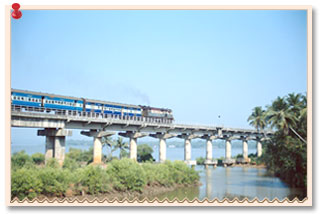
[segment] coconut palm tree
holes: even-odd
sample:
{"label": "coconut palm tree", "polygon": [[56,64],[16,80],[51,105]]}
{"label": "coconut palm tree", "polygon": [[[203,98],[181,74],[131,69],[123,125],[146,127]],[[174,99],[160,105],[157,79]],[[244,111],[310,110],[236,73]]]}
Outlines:
{"label": "coconut palm tree", "polygon": [[119,155],[119,159],[123,158],[122,157],[122,152],[127,150],[129,147],[127,143],[125,142],[124,142],[122,137],[118,137],[117,141],[115,143],[115,149],[119,149],[120,151]]}
{"label": "coconut palm tree", "polygon": [[[272,128],[275,128],[283,132],[286,136],[289,132],[290,129],[297,137],[298,137],[305,142],[304,138],[301,137],[293,127],[295,127],[298,122],[298,116],[296,115],[300,114],[301,104],[301,95],[289,94],[289,95],[286,99],[284,98],[279,97],[273,102],[271,106],[268,106],[268,109],[266,114],[266,118],[268,122],[268,124],[270,124]],[[295,112],[298,111],[298,113]]]}
{"label": "coconut palm tree", "polygon": [[[102,137],[101,140],[103,148],[105,145],[106,147],[107,153],[109,157],[112,157],[112,153],[116,150],[112,148],[114,145],[115,144],[111,137]],[[108,147],[110,147],[110,152],[108,152]]]}
{"label": "coconut palm tree", "polygon": [[259,131],[264,129],[266,125],[265,115],[265,111],[261,109],[263,108],[261,107],[255,107],[253,110],[252,114],[249,116],[248,121],[249,123]]}
{"label": "coconut palm tree", "polygon": [[286,99],[287,102],[290,110],[293,111],[296,116],[299,116],[300,112],[300,111],[303,107],[304,103],[303,97],[305,97],[300,94],[301,93],[295,94],[296,93],[292,93],[288,95]]}
{"label": "coconut palm tree", "polygon": [[271,106],[268,106],[267,114],[266,115],[268,123],[270,124],[272,128],[275,128],[279,130],[283,130],[284,133],[287,134],[289,130],[289,125],[295,123],[295,117],[291,112],[289,108],[289,106],[284,98],[278,97],[272,104]]}

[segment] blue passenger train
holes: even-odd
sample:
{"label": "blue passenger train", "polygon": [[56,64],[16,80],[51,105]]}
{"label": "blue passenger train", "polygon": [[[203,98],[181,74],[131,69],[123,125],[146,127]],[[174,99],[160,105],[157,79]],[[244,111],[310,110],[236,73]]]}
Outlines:
{"label": "blue passenger train", "polygon": [[151,118],[156,119],[161,119],[171,123],[174,119],[172,114],[172,110],[163,108],[158,108],[146,106],[138,105],[123,104],[89,99],[72,97],[45,93],[28,91],[15,89],[11,89],[11,104],[17,109],[23,109],[27,111],[33,110],[47,112],[47,113],[61,111],[72,111],[92,113],[110,115],[137,117]]}

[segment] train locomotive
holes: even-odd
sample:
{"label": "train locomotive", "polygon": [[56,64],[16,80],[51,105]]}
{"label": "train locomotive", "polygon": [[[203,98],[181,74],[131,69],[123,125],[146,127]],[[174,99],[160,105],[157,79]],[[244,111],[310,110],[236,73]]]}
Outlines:
{"label": "train locomotive", "polygon": [[13,89],[11,91],[11,104],[15,110],[33,111],[49,113],[77,114],[81,115],[102,116],[106,117],[110,116],[115,118],[124,119],[130,119],[134,118],[139,120],[143,120],[162,123],[172,123],[174,119],[171,109],[159,108],[147,106],[139,105],[122,104],[118,103],[73,97],[37,92],[23,90]]}

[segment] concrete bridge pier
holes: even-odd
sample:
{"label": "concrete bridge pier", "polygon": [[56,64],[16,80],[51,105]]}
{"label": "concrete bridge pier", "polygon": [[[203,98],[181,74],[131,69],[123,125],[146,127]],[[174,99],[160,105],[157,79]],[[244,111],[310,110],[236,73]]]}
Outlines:
{"label": "concrete bridge pier", "polygon": [[226,139],[225,148],[225,158],[227,159],[231,159],[231,140],[230,139]]}
{"label": "concrete bridge pier", "polygon": [[37,136],[45,136],[46,138],[46,144],[45,149],[46,147],[45,156],[45,164],[51,158],[55,158],[62,167],[65,156],[65,137],[67,136],[71,136],[73,131],[69,130],[61,129],[50,128],[46,128],[43,130],[38,130]]}
{"label": "concrete bridge pier", "polygon": [[166,139],[168,139],[177,136],[173,134],[163,133],[157,133],[155,134],[150,134],[151,137],[158,138],[159,140],[159,162],[161,163],[165,162],[166,158]]}
{"label": "concrete bridge pier", "polygon": [[183,135],[178,135],[178,137],[183,139],[185,140],[184,151],[184,159],[185,163],[187,163],[189,165],[196,165],[196,161],[195,160],[191,160],[191,141],[192,139],[200,137],[199,135],[191,134],[181,134]]}
{"label": "concrete bridge pier", "polygon": [[248,139],[246,138],[242,138],[243,148],[243,158],[242,163],[249,163],[250,161],[250,159],[248,157]]}
{"label": "concrete bridge pier", "polygon": [[208,139],[207,138],[206,147],[206,159],[207,161],[211,161],[213,157],[212,156],[212,140]]}
{"label": "concrete bridge pier", "polygon": [[130,147],[130,158],[136,161],[137,159],[137,138],[143,137],[149,135],[145,133],[136,132],[128,131],[125,133],[119,133],[120,136],[126,137],[130,139],[130,143],[129,141]]}
{"label": "concrete bridge pier", "polygon": [[205,168],[208,168],[209,165],[213,165],[213,167],[216,167],[217,163],[217,161],[214,161],[213,158],[212,152],[213,150],[212,141],[216,139],[218,137],[216,136],[204,135],[202,138],[206,140],[206,159],[204,165],[205,163]]}
{"label": "concrete bridge pier", "polygon": [[81,131],[81,134],[89,137],[93,137],[94,138],[93,143],[93,164],[100,164],[102,161],[102,137],[108,137],[113,135],[116,133],[103,131],[97,130],[91,130],[89,131]]}
{"label": "concrete bridge pier", "polygon": [[262,144],[260,139],[258,142],[257,140],[257,157],[261,157],[262,155]]}
{"label": "concrete bridge pier", "polygon": [[231,146],[231,140],[237,139],[237,137],[236,137],[230,136],[232,137],[225,137],[226,142],[225,143],[225,160],[223,160],[223,163],[224,167],[231,165],[233,165],[235,163],[235,159],[232,159],[231,150],[232,149]]}

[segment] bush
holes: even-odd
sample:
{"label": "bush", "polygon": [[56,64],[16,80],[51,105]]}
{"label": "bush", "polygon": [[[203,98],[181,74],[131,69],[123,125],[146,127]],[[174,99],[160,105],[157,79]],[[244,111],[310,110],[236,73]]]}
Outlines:
{"label": "bush", "polygon": [[44,194],[48,196],[63,196],[68,186],[68,180],[70,171],[64,171],[61,169],[59,169],[51,167],[46,167],[39,171],[39,178],[41,181],[43,185],[42,194]]}
{"label": "bush", "polygon": [[87,166],[82,170],[81,175],[80,182],[81,186],[85,187],[86,192],[92,194],[103,193],[107,192],[111,190],[111,182],[108,174],[99,166]]}
{"label": "bush", "polygon": [[196,158],[197,165],[204,165],[206,159],[203,157],[200,157]]}
{"label": "bush", "polygon": [[58,162],[55,158],[51,158],[49,159],[48,159],[46,163],[46,167],[55,168],[60,168],[60,166]]}
{"label": "bush", "polygon": [[28,163],[32,163],[32,161],[29,155],[24,152],[26,151],[23,151],[15,153],[11,156],[11,161],[12,167],[13,169],[20,168],[24,166]]}
{"label": "bush", "polygon": [[70,148],[68,153],[66,154],[66,158],[69,158],[74,160],[78,162],[86,162],[88,164],[92,162],[93,160],[93,149],[92,147],[88,149],[90,150],[83,151],[79,149],[71,148]]}
{"label": "bush", "polygon": [[170,175],[176,184],[183,184],[187,185],[190,184],[194,184],[198,182],[199,178],[198,172],[191,168],[182,161],[173,161],[175,162],[166,161],[165,164],[166,165],[169,167]]}
{"label": "bush", "polygon": [[33,169],[22,168],[17,170],[13,170],[11,174],[11,198],[18,197],[20,201],[26,197],[29,199],[32,199],[42,192],[42,189],[43,185],[40,179],[38,179],[38,171],[34,169]]}
{"label": "bush", "polygon": [[82,150],[73,148],[70,148],[68,153],[66,153],[66,158],[74,160],[80,162],[82,157]]}
{"label": "bush", "polygon": [[125,158],[121,160],[115,160],[111,161],[107,168],[107,172],[109,176],[113,178],[113,186],[116,190],[123,191],[129,190],[130,191],[139,191],[141,192],[146,184],[146,177],[145,173],[143,169],[139,164],[134,161],[130,159]]}
{"label": "bush", "polygon": [[199,179],[198,173],[181,161],[177,161],[173,162],[167,161],[163,164],[156,164],[149,162],[141,164],[127,158],[120,160],[115,159],[110,162],[105,170],[98,166],[91,165],[81,168],[79,163],[69,157],[65,159],[63,167],[60,167],[56,159],[52,158],[47,161],[45,166],[36,166],[29,156],[22,152],[21,153],[13,155],[16,166],[21,166],[12,169],[11,185],[12,194],[12,198],[17,197],[21,200],[27,197],[31,199],[41,194],[51,197],[53,196],[58,197],[77,195],[85,193],[90,194],[100,194],[108,192],[112,190],[121,191],[135,191],[142,192],[145,185],[154,186],[172,186],[176,184],[188,185],[197,183]]}
{"label": "bush", "polygon": [[45,162],[45,156],[41,153],[36,153],[32,155],[31,158],[34,163],[40,165],[40,164],[44,164]]}
{"label": "bush", "polygon": [[153,185],[172,186],[175,182],[170,173],[170,167],[169,169],[168,165],[162,164],[144,163],[142,166],[144,170],[146,175],[146,179],[147,185],[151,186]]}
{"label": "bush", "polygon": [[63,165],[63,166],[64,169],[68,169],[72,171],[73,171],[80,167],[80,164],[73,159],[69,158],[65,158]]}

